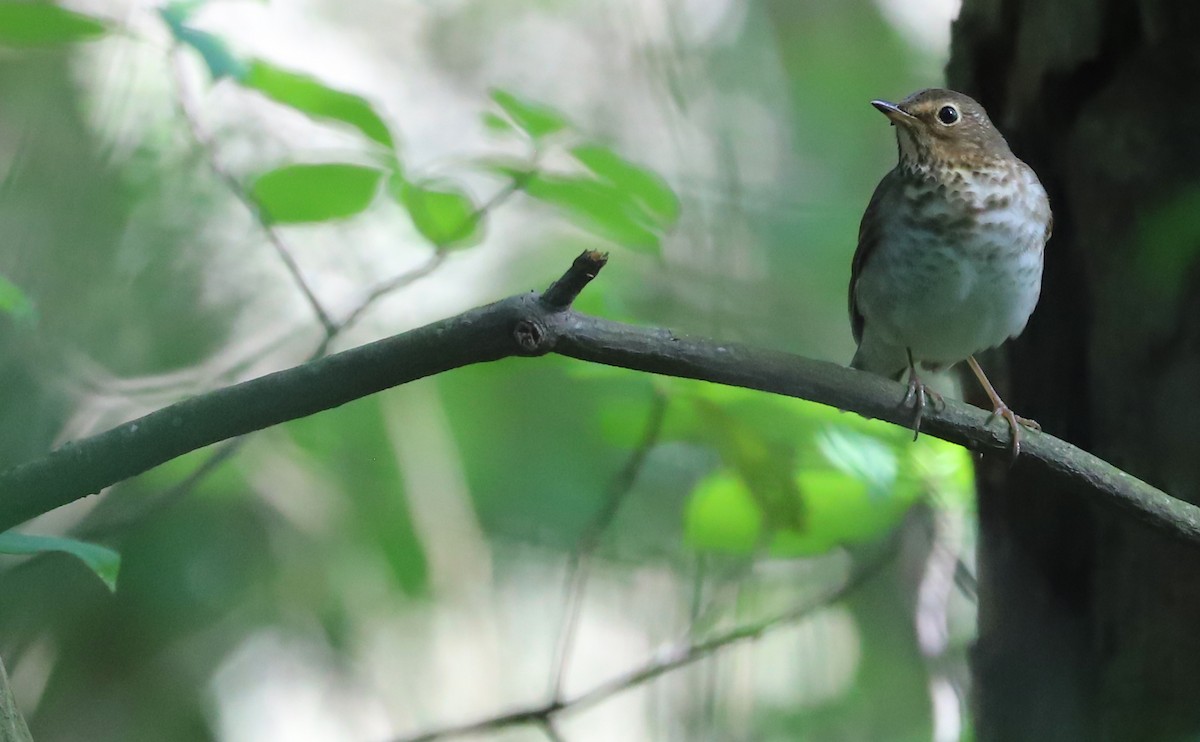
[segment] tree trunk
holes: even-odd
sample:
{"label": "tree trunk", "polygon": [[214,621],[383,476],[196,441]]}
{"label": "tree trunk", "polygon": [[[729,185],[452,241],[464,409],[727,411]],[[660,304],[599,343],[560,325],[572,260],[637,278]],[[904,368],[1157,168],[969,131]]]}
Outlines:
{"label": "tree trunk", "polygon": [[[1017,152],[1039,173],[1051,196],[1056,232],[1048,246],[1042,299],[1027,330],[1007,351],[1009,402],[1019,413],[1039,420],[1046,429],[1189,502],[1200,502],[1200,41],[1200,3],[1162,0],[966,0],[955,29],[948,84],[980,99]],[[977,737],[982,740],[1173,740],[1200,736],[1200,548],[1169,541],[1106,509],[1092,508],[1019,463],[1012,468],[980,468],[979,639],[973,659]]]}

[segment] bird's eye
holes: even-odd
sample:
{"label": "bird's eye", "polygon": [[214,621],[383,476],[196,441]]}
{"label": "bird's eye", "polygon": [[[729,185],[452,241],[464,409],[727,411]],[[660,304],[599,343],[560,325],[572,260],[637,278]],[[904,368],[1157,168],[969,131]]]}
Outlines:
{"label": "bird's eye", "polygon": [[940,108],[937,113],[938,120],[943,124],[948,126],[957,123],[960,118],[959,111],[953,106],[947,105]]}

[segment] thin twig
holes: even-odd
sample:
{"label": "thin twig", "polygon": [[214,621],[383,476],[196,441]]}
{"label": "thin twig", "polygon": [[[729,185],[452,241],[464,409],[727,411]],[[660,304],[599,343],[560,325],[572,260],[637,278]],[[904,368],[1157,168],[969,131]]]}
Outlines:
{"label": "thin twig", "polygon": [[[444,262],[449,253],[447,249],[437,246],[434,252],[426,262],[413,269],[381,283],[369,291],[367,295],[347,316],[337,323],[335,334],[347,328],[355,322],[380,299],[430,274]],[[464,225],[460,232],[467,233],[481,219],[523,187],[524,178],[514,177],[486,201],[474,209],[464,221]],[[334,337],[328,337],[322,345],[322,350],[327,350]]]}
{"label": "thin twig", "polygon": [[546,737],[549,742],[566,742],[566,738],[558,729],[552,720],[546,719],[539,724],[540,729]]}
{"label": "thin twig", "polygon": [[544,704],[534,707],[501,714],[472,723],[432,730],[408,737],[400,738],[394,742],[431,742],[449,737],[470,735],[486,731],[493,731],[515,726],[534,724],[542,724],[561,708],[554,704]]}
{"label": "thin twig", "polygon": [[336,335],[354,323],[370,308],[378,301],[388,295],[411,284],[435,271],[445,260],[448,253],[443,250],[438,250],[426,261],[418,266],[383,282],[368,292],[367,296],[344,318],[336,323],[334,334],[328,335],[313,357],[320,357],[324,355]]}
{"label": "thin twig", "polygon": [[656,390],[651,403],[651,408],[641,438],[616,476],[600,509],[581,535],[578,546],[571,556],[567,570],[564,605],[565,615],[561,626],[550,680],[550,698],[561,699],[563,685],[574,650],[583,597],[590,570],[590,560],[627,496],[639,477],[649,453],[658,442],[669,401],[666,395]]}
{"label": "thin twig", "polygon": [[238,179],[225,166],[217,154],[214,138],[206,131],[192,98],[184,69],[180,48],[177,43],[170,54],[178,107],[193,139],[203,154],[208,167],[234,197],[244,206],[277,254],[322,326],[326,336],[336,334],[336,327],[329,314],[306,281],[288,246],[276,228],[265,219],[260,207],[249,194]]}
{"label": "thin twig", "polygon": [[0,739],[4,742],[32,742],[32,738],[26,723],[19,710],[14,696],[11,690],[7,674],[2,661],[0,661]]}
{"label": "thin twig", "polygon": [[642,685],[666,674],[704,659],[728,647],[756,640],[772,632],[792,625],[810,616],[816,611],[839,602],[868,581],[889,561],[895,548],[888,548],[864,565],[852,571],[846,580],[817,597],[769,618],[746,624],[698,642],[681,642],[658,654],[657,658],[572,698],[556,700],[497,715],[469,723],[428,730],[413,736],[396,738],[393,742],[431,742],[519,725],[534,724],[543,725],[553,721],[560,713],[573,713],[598,704],[620,693]]}

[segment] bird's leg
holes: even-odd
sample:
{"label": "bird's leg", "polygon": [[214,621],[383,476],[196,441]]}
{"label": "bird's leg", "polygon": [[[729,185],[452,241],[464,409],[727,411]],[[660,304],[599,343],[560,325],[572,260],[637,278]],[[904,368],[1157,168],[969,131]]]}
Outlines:
{"label": "bird's leg", "polygon": [[915,411],[913,424],[914,434],[914,442],[918,438],[927,398],[932,400],[935,406],[944,406],[944,401],[941,394],[928,387],[920,378],[910,349],[906,349],[908,360],[909,380],[907,392],[901,403],[902,406],[908,405],[911,399]]}
{"label": "bird's leg", "polygon": [[995,418],[1000,417],[1007,421],[1011,432],[1011,457],[1014,462],[1020,453],[1021,425],[1040,432],[1041,426],[1036,421],[1018,416],[1004,403],[987,378],[979,364],[973,356],[968,356],[967,361],[971,369],[989,397],[993,407],[992,413],[985,424],[990,424]]}

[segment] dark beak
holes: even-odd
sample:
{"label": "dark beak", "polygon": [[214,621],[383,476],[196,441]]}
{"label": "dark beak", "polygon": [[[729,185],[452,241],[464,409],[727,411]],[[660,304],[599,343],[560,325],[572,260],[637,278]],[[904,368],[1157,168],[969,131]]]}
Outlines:
{"label": "dark beak", "polygon": [[870,102],[875,108],[888,117],[893,124],[900,123],[907,125],[917,120],[916,118],[893,103],[881,100],[874,100]]}

